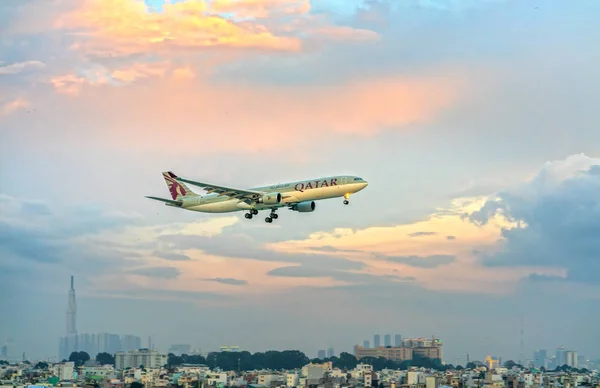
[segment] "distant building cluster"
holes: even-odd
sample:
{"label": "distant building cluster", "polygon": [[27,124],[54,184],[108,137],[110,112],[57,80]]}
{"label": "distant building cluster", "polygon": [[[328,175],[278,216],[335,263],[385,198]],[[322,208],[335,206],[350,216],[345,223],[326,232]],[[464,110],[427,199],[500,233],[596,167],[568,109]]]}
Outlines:
{"label": "distant building cluster", "polygon": [[[392,346],[392,334],[384,334],[384,342],[385,343],[381,344],[381,338],[380,334],[375,334],[373,337],[373,348],[377,348],[382,346],[385,347],[392,347],[390,346],[398,347],[402,346],[402,336],[399,334],[394,334],[394,342]],[[369,340],[364,340],[362,348],[371,348]]]}
{"label": "distant building cluster", "polygon": [[543,367],[553,369],[565,365],[576,368],[586,365],[587,361],[585,357],[572,350],[566,350],[563,346],[557,348],[554,356],[549,356],[546,350],[539,350],[535,352],[533,356],[532,365],[536,367]]}
{"label": "distant building cluster", "polygon": [[[441,340],[436,338],[411,338],[403,339],[396,337],[395,346],[384,346],[368,347],[356,345],[354,348],[354,354],[357,359],[368,357],[373,357],[377,358],[382,357],[388,360],[401,361],[407,361],[416,358],[423,358],[438,359],[443,363],[443,345]],[[376,334],[375,339],[376,345],[378,336]]]}
{"label": "distant building cluster", "polygon": [[119,351],[133,351],[141,348],[141,338],[134,335],[121,335],[108,333],[82,334],[78,334],[76,322],[77,310],[76,298],[74,284],[74,277],[71,275],[70,287],[68,295],[68,305],[66,315],[66,335],[60,338],[58,356],[60,360],[68,360],[71,352],[85,352],[93,356],[99,353],[105,352],[110,354],[114,354]]}

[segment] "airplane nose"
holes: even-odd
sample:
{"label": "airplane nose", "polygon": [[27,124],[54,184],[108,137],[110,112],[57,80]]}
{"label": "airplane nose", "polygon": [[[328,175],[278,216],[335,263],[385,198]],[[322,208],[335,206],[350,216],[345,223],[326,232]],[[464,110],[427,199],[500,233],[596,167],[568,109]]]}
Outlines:
{"label": "airplane nose", "polygon": [[368,186],[369,183],[367,181],[363,181],[362,188],[366,188],[364,187]]}

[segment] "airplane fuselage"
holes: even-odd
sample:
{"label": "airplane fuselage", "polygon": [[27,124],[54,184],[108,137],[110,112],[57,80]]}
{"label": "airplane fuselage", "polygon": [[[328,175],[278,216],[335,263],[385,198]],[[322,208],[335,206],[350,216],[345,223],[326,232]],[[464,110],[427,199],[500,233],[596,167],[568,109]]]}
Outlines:
{"label": "airplane fuselage", "polygon": [[183,203],[181,207],[187,210],[209,213],[225,213],[239,211],[246,211],[251,209],[262,210],[285,207],[292,203],[321,200],[342,197],[346,197],[363,189],[367,186],[366,182],[360,178],[353,176],[334,176],[329,177],[278,184],[253,188],[251,190],[269,193],[278,193],[282,195],[282,201],[278,204],[274,204],[254,203],[250,204],[230,197],[214,193],[201,196],[182,198]]}

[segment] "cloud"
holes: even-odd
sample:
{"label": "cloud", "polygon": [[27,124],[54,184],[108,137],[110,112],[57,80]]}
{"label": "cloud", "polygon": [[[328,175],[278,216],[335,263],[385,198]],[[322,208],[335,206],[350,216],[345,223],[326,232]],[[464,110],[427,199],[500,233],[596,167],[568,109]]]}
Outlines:
{"label": "cloud", "polygon": [[[483,207],[488,197],[455,199],[449,208],[441,208],[421,221],[390,226],[376,226],[359,229],[338,228],[331,231],[314,232],[304,239],[268,243],[265,247],[281,254],[298,254],[311,252],[321,247],[329,247],[320,251],[324,254],[342,254],[344,258],[360,264],[360,268],[348,271],[374,277],[388,277],[400,281],[406,278],[412,279],[421,286],[433,290],[443,290],[451,292],[474,292],[507,293],[515,292],[518,282],[533,273],[551,276],[563,276],[563,271],[559,268],[549,268],[532,265],[518,269],[510,268],[501,271],[482,266],[473,250],[489,250],[497,249],[497,242],[502,236],[502,229],[515,225],[499,215],[485,225],[477,226],[464,218],[463,213],[471,213]],[[323,273],[317,269],[300,267],[282,270],[276,269],[273,273],[280,273],[301,275]],[[424,229],[436,233],[423,238],[416,238]],[[457,238],[447,239],[451,231]],[[345,278],[331,276],[340,280],[349,280]],[[494,283],[498,287],[488,287]]]}
{"label": "cloud", "polygon": [[[56,20],[55,27],[81,38],[71,48],[90,54],[103,56],[114,55],[127,55],[143,53],[206,48],[234,48],[298,52],[302,46],[302,41],[295,30],[287,28],[283,30],[282,26],[293,26],[296,19],[306,17],[311,5],[308,1],[285,0],[279,1],[245,1],[220,0],[211,2],[203,0],[187,0],[174,3],[165,3],[158,12],[149,12],[146,4],[139,0],[84,0],[78,8]],[[354,32],[341,29],[345,37],[352,37]],[[322,31],[303,31],[319,35]],[[358,34],[368,34],[358,30]]]}
{"label": "cloud", "polygon": [[20,97],[13,100],[0,105],[0,116],[6,116],[16,111],[29,108],[31,106],[30,102],[23,98]]}
{"label": "cloud", "polygon": [[181,272],[177,268],[171,267],[151,267],[147,268],[143,268],[131,271],[130,273],[149,277],[153,278],[168,279],[175,279],[179,276]]}
{"label": "cloud", "polygon": [[190,260],[190,257],[184,254],[160,251],[156,251],[155,250],[154,255],[158,257],[166,260],[179,261],[183,261]]}
{"label": "cloud", "polygon": [[28,70],[40,69],[46,66],[43,62],[33,60],[29,61],[15,63],[8,65],[3,65],[0,61],[0,76],[5,75],[14,75],[22,73]]}
{"label": "cloud", "polygon": [[426,236],[430,236],[437,235],[437,233],[435,232],[428,232],[418,231],[420,232],[415,232],[408,235],[408,237],[415,237]]}
{"label": "cloud", "polygon": [[233,285],[237,286],[240,285],[247,285],[249,284],[247,280],[236,279],[232,278],[215,278],[213,279],[208,279],[206,280],[217,282],[222,284]]}
{"label": "cloud", "polygon": [[535,266],[555,268],[563,268],[567,270],[566,280],[592,283],[596,284],[600,283],[600,263],[597,259],[600,254],[600,214],[600,159],[592,158],[578,153],[563,160],[546,163],[537,176],[523,185],[498,193],[496,198],[486,202],[481,210],[468,215],[472,222],[483,225],[500,211],[520,224],[516,227],[507,228],[502,232],[503,238],[500,252],[492,253],[482,253],[483,261],[486,265],[496,267],[508,267]]}
{"label": "cloud", "polygon": [[388,257],[386,259],[397,263],[404,264],[415,267],[428,268],[434,268],[452,263],[457,257],[450,255],[431,255],[433,256],[421,257],[417,256],[395,257]]}
{"label": "cloud", "polygon": [[[435,74],[418,76],[355,80],[346,84],[297,86],[288,85],[270,86],[222,83],[215,87],[209,81],[175,82],[169,78],[150,81],[154,88],[154,93],[147,93],[147,85],[129,85],[126,94],[119,90],[121,86],[112,84],[114,77],[105,73],[98,78],[89,79],[74,74],[58,76],[50,80],[59,93],[79,97],[77,114],[70,118],[71,126],[64,127],[60,116],[53,118],[53,125],[60,125],[65,136],[73,142],[79,141],[81,133],[70,130],[84,124],[87,129],[86,136],[95,137],[99,146],[124,147],[143,136],[145,148],[163,152],[170,152],[165,146],[172,140],[171,133],[164,132],[164,123],[169,122],[179,136],[188,139],[177,146],[177,152],[196,153],[198,142],[203,145],[204,153],[233,152],[252,152],[265,149],[298,150],[312,145],[317,137],[322,143],[333,141],[341,136],[373,137],[382,132],[430,122],[460,99],[460,85],[464,82],[459,74]],[[282,127],[291,133],[303,133],[291,143],[282,143],[279,137]],[[196,120],[190,120],[189,113],[202,106],[202,126],[199,131]],[[111,122],[91,123],[86,119],[91,115],[110,115]],[[55,108],[60,111],[71,109],[73,102],[59,99]],[[99,99],[106,102],[100,106],[91,102]],[[256,123],[252,131],[248,131],[248,123]],[[129,79],[126,72],[120,75],[122,80]],[[132,71],[131,79],[140,75]],[[233,137],[237,138],[235,142],[228,141]],[[148,110],[148,106],[158,107]],[[48,135],[40,131],[42,137]]]}

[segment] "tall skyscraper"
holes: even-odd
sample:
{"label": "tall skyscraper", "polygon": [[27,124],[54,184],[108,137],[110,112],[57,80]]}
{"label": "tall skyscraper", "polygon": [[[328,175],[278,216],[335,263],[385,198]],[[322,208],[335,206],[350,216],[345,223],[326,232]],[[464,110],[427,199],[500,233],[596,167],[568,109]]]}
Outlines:
{"label": "tall skyscraper", "polygon": [[76,302],[74,286],[74,278],[75,277],[71,276],[71,284],[69,292],[68,301],[67,317],[66,328],[66,335],[77,335],[76,320]]}
{"label": "tall skyscraper", "polygon": [[60,338],[59,353],[59,360],[68,359],[71,353],[79,350],[79,339],[77,334],[76,321],[76,302],[74,286],[74,278],[72,275],[71,278],[70,287],[68,295],[68,306],[66,314],[66,336]]}
{"label": "tall skyscraper", "polygon": [[400,334],[395,334],[394,339],[394,346],[397,347],[401,347],[402,345],[402,338]]}
{"label": "tall skyscraper", "polygon": [[381,335],[377,334],[375,335],[374,336],[374,348],[376,348],[380,346],[381,345],[380,340],[380,336]]}
{"label": "tall skyscraper", "polygon": [[547,351],[543,349],[535,352],[534,353],[534,363],[535,367],[539,368],[544,367],[546,366],[547,352]]}
{"label": "tall skyscraper", "polygon": [[390,334],[386,334],[384,337],[384,346],[386,347],[390,347],[391,345],[391,336]]}
{"label": "tall skyscraper", "polygon": [[333,347],[329,347],[327,351],[327,357],[330,358],[331,358],[335,356],[335,352]]}
{"label": "tall skyscraper", "polygon": [[370,348],[370,341],[368,340],[364,340],[363,343],[363,347],[366,348]]}
{"label": "tall skyscraper", "polygon": [[317,358],[322,360],[326,358],[326,351],[324,350],[318,350]]}

